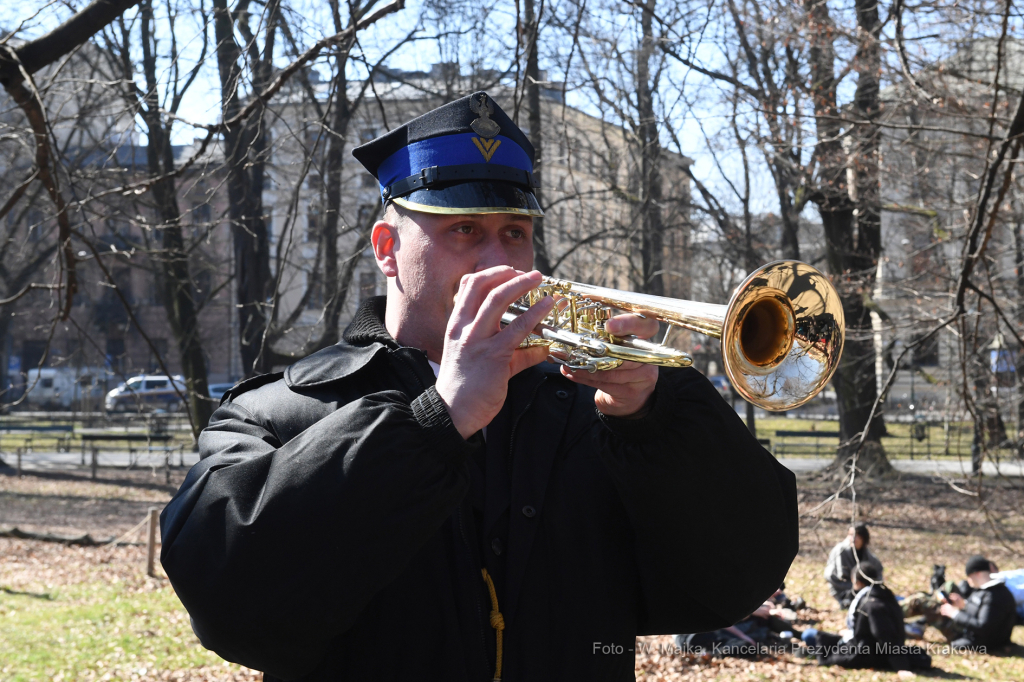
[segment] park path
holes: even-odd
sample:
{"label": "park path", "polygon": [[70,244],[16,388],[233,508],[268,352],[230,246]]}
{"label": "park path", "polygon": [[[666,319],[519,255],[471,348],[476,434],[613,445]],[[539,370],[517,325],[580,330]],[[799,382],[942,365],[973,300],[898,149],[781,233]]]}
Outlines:
{"label": "park path", "polygon": [[[900,472],[925,475],[936,474],[964,477],[971,475],[971,464],[969,460],[943,459],[894,459],[891,464]],[[30,452],[23,455],[22,466],[23,471],[65,470],[81,468],[81,452]],[[103,467],[117,467],[126,468],[131,463],[140,468],[163,467],[165,459],[164,452],[147,453],[144,449],[133,454],[126,451],[101,451],[98,456],[98,466]],[[795,473],[808,473],[825,468],[833,459],[826,457],[783,457],[778,458],[781,463]],[[984,462],[983,473],[987,476],[1006,476],[1019,477],[1024,476],[1024,461],[1008,461],[1000,463]],[[171,465],[190,467],[199,461],[198,453],[176,451],[170,454]],[[7,465],[12,467],[16,465],[14,452],[0,453]],[[89,466],[89,455],[86,455],[86,466]]]}

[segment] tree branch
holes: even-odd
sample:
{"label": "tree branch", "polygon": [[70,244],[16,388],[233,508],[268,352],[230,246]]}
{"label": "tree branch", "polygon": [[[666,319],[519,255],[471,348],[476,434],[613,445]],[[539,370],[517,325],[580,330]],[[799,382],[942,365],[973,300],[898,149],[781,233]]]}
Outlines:
{"label": "tree branch", "polygon": [[52,31],[15,49],[0,45],[0,83],[7,87],[23,78],[20,68],[31,74],[45,67],[71,52],[109,24],[126,10],[137,4],[139,0],[94,0],[88,5]]}

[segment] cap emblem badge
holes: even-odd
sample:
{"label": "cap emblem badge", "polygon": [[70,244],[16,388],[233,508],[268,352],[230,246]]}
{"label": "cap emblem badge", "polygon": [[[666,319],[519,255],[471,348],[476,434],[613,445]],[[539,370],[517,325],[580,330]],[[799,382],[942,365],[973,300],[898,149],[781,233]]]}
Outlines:
{"label": "cap emblem badge", "polygon": [[492,138],[500,133],[500,125],[490,118],[494,111],[493,105],[486,94],[481,93],[479,98],[470,98],[470,108],[472,112],[478,115],[478,118],[472,121],[470,125],[474,132],[484,138]]}
{"label": "cap emblem badge", "polygon": [[476,137],[472,138],[472,140],[475,145],[484,157],[485,161],[489,162],[497,149],[501,143],[501,140],[493,139],[483,139]]}

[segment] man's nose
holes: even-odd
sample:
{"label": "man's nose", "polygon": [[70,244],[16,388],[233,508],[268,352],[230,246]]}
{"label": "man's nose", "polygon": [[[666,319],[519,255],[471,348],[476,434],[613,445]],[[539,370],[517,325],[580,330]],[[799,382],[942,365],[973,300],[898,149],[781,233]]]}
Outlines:
{"label": "man's nose", "polygon": [[509,255],[504,245],[499,237],[488,237],[480,246],[476,268],[477,272],[496,266],[507,265],[512,265]]}

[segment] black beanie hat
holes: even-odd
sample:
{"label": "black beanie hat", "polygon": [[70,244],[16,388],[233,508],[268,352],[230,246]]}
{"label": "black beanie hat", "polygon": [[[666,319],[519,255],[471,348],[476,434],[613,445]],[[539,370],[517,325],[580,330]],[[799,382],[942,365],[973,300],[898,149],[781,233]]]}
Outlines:
{"label": "black beanie hat", "polygon": [[974,555],[967,561],[965,571],[966,575],[970,576],[972,574],[979,571],[985,571],[987,572],[991,570],[991,565],[988,559],[980,555]]}

